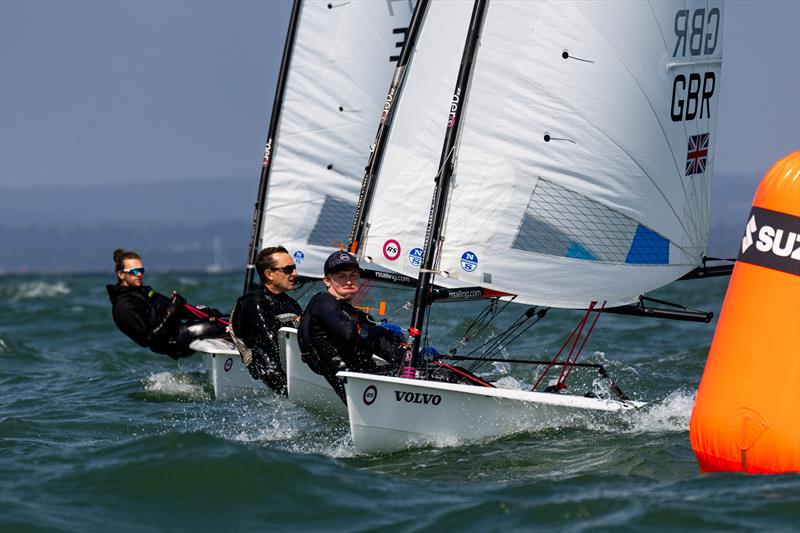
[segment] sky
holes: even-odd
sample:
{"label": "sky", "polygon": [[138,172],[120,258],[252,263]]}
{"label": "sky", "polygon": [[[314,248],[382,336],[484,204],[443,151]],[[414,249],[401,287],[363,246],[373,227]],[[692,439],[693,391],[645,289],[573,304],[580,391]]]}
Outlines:
{"label": "sky", "polygon": [[[0,0],[0,187],[13,188],[50,184],[75,185],[202,179],[257,176],[290,9],[289,1],[90,1]],[[726,2],[724,18],[724,57],[716,145],[715,174],[755,182],[778,157],[800,147],[800,1],[732,1]]]}
{"label": "sky", "polygon": [[0,179],[3,186],[12,187],[47,184],[96,184],[134,180],[150,182],[166,180],[258,175],[291,4],[285,1],[46,1],[0,0]]}

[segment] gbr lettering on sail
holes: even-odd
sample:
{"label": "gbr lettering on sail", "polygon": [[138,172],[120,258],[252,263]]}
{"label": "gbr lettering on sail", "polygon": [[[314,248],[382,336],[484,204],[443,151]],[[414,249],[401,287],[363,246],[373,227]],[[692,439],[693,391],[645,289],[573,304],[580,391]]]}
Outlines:
{"label": "gbr lettering on sail", "polygon": [[[680,9],[676,12],[674,22],[675,44],[672,55],[673,60],[696,60],[712,55],[719,45],[719,33],[721,22],[721,13],[719,8]],[[714,93],[717,78],[712,70],[708,70],[704,72],[693,72],[689,74],[678,73],[673,78],[670,116],[673,122],[679,122],[711,117],[711,99]]]}

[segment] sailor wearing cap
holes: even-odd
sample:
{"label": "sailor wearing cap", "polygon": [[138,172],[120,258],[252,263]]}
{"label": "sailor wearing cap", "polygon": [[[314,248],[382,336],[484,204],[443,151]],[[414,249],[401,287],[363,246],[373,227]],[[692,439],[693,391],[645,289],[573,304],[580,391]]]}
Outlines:
{"label": "sailor wearing cap", "polygon": [[337,251],[329,256],[324,265],[324,283],[328,291],[318,293],[310,300],[300,321],[298,340],[304,360],[313,371],[325,377],[340,397],[345,401],[343,382],[334,376],[339,370],[346,369],[358,372],[377,373],[378,369],[372,357],[373,353],[379,355],[394,365],[402,358],[397,348],[402,338],[380,326],[365,312],[353,306],[351,302],[358,291],[361,271],[357,259],[346,251]]}

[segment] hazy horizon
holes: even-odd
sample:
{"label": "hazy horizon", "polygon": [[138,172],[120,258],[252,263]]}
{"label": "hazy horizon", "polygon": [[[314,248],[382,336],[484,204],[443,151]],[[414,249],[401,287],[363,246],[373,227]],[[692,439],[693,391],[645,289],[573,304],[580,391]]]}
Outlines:
{"label": "hazy horizon", "polygon": [[[0,214],[0,273],[39,272],[101,272],[110,269],[112,249],[123,247],[140,251],[151,268],[169,270],[202,270],[213,262],[213,242],[216,237],[221,241],[223,269],[244,269],[258,178],[256,176],[219,179],[179,179],[157,183],[159,194],[153,196],[153,184],[144,182],[96,184],[65,184],[54,187],[43,185],[2,189],[6,205]],[[734,257],[744,227],[756,186],[741,177],[715,176],[712,195],[709,256]],[[191,190],[192,202],[176,202],[187,190]],[[118,199],[113,202],[96,202],[94,198],[111,195]]]}

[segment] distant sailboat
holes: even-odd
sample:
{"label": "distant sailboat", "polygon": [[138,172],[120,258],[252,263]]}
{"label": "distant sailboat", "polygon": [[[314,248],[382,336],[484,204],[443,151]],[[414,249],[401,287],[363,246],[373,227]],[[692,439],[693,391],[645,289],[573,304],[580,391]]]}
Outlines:
{"label": "distant sailboat", "polygon": [[223,261],[222,247],[221,240],[219,236],[215,236],[213,242],[213,251],[214,263],[207,265],[205,269],[207,273],[221,273],[223,270]]}

